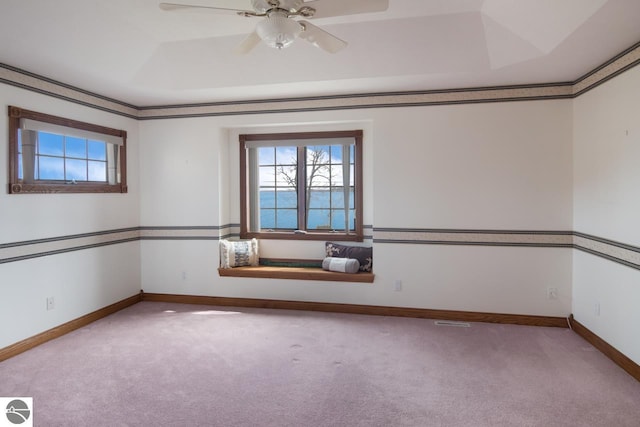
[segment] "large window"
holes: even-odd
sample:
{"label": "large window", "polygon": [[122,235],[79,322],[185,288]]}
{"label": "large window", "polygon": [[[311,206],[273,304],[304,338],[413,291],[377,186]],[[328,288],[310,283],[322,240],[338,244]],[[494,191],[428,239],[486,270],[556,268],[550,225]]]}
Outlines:
{"label": "large window", "polygon": [[241,183],[241,237],[279,238],[284,239],[324,239],[361,241],[363,237],[362,220],[362,131],[325,132],[281,134],[254,134],[240,135]]}
{"label": "large window", "polygon": [[113,129],[26,110],[15,107],[9,107],[10,171],[10,180],[9,193],[72,192],[76,193],[99,192],[127,192],[126,179],[126,131]]}

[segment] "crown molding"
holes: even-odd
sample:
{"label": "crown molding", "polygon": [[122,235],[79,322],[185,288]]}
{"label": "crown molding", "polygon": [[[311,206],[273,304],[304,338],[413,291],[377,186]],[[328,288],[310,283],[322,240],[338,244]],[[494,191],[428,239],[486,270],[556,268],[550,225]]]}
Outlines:
{"label": "crown molding", "polygon": [[148,106],[136,106],[5,64],[0,63],[0,82],[9,85],[133,119],[146,120],[197,117],[320,111],[379,108],[426,106],[561,99],[573,99],[640,64],[640,42],[639,42],[573,82],[455,89],[357,94],[349,94],[333,96],[307,97],[170,105]]}

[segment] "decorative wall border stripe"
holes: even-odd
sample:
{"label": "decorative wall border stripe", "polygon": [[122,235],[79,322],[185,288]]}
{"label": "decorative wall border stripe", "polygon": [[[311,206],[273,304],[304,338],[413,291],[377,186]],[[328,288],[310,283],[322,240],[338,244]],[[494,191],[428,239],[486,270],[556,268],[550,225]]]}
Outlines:
{"label": "decorative wall border stripe", "polygon": [[62,236],[47,238],[24,241],[9,243],[0,244],[0,249],[10,248],[19,246],[23,246],[39,244],[44,243],[55,242],[63,240],[77,239],[89,237],[108,235],[116,233],[121,233],[134,232],[140,229],[137,227],[130,227],[128,228],[118,229],[85,233]]}
{"label": "decorative wall border stripe", "polygon": [[168,226],[158,226],[156,227],[144,226],[139,228],[141,240],[219,240],[221,235],[220,231],[228,228],[228,226],[195,226],[191,227],[185,226],[176,226],[172,227]]}
{"label": "decorative wall border stripe", "polygon": [[403,107],[461,104],[559,99],[571,99],[581,95],[620,74],[640,64],[640,44],[639,42],[573,82],[562,82],[558,83],[442,90],[355,94],[332,96],[258,100],[138,107],[66,84],[5,64],[0,63],[0,82],[32,91],[138,120],[147,120],[177,118],[297,112],[376,108]]}
{"label": "decorative wall border stripe", "polygon": [[25,260],[47,256],[95,248],[117,244],[139,241],[139,238],[134,238],[115,240],[94,244],[76,246],[48,251],[37,252],[0,259],[0,264]]}
{"label": "decorative wall border stripe", "polygon": [[139,231],[137,227],[129,228],[70,235],[41,239],[9,243],[0,245],[0,264],[25,260],[64,253],[135,241],[139,240]]}
{"label": "decorative wall border stripe", "polygon": [[573,241],[572,231],[522,231],[472,230],[459,230],[411,229],[374,228],[374,243],[396,243],[466,245],[497,246],[564,247],[572,247]]}
{"label": "decorative wall border stripe", "polygon": [[13,67],[6,64],[0,63],[0,81],[6,84],[67,101],[112,113],[135,119],[138,119],[138,107],[113,99],[54,80],[50,79],[46,77]]}
{"label": "decorative wall border stripe", "polygon": [[583,233],[574,232],[574,248],[584,252],[589,253],[632,268],[640,270],[640,248],[595,236],[588,235]]}
{"label": "decorative wall border stripe", "polygon": [[574,231],[573,233],[576,237],[588,240],[591,240],[608,245],[613,246],[635,252],[640,252],[640,247],[638,247],[631,245],[600,237],[584,233]]}
{"label": "decorative wall border stripe", "polygon": [[391,228],[374,228],[374,243],[391,244],[455,245],[479,246],[532,247],[550,248],[555,247],[576,249],[635,269],[640,270],[640,248],[630,245],[578,232],[568,231],[537,231],[515,230],[463,230],[441,229]]}
{"label": "decorative wall border stripe", "polygon": [[[640,270],[640,247],[578,232],[569,231],[513,230],[432,229],[404,228],[375,228],[370,225],[365,225],[365,242],[381,244],[461,245],[466,246],[504,247],[573,248],[635,269]],[[228,224],[220,226],[144,226],[93,232],[0,244],[0,264],[110,245],[143,240],[166,240],[216,241],[222,239],[239,237],[239,224]]]}
{"label": "decorative wall border stripe", "polygon": [[552,85],[529,85],[506,87],[482,88],[474,88],[462,90],[455,90],[390,93],[289,99],[236,103],[209,104],[165,107],[142,108],[139,113],[140,120],[218,116],[301,112],[377,108],[426,106],[479,103],[554,99],[571,99],[573,95],[571,83]]}
{"label": "decorative wall border stripe", "polygon": [[[26,260],[35,258],[122,243],[144,240],[166,240],[216,241],[227,238],[239,238],[240,224],[226,224],[219,226],[143,226],[68,235],[0,244],[0,264]],[[372,230],[374,226],[366,225],[364,230]]]}
{"label": "decorative wall border stripe", "polygon": [[588,91],[600,85],[622,73],[640,64],[640,42],[639,42],[598,67],[577,80],[573,84],[573,91],[574,97],[579,96]]}

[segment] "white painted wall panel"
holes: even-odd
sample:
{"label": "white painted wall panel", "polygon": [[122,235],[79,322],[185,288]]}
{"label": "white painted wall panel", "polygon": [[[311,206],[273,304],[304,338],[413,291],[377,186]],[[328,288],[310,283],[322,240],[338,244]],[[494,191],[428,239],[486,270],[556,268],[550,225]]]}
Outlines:
{"label": "white painted wall panel", "polygon": [[[549,230],[571,230],[571,101],[537,101],[513,103],[275,114],[145,121],[141,123],[142,157],[142,225],[218,225],[239,222],[238,149],[237,134],[246,132],[283,131],[365,128],[365,223],[375,227]],[[541,315],[566,316],[570,311],[571,249],[556,248],[482,247],[399,244],[374,244],[374,270],[377,276],[374,285],[229,278],[217,276],[218,245],[208,242],[143,240],[142,245],[143,290],[150,292],[400,306]],[[262,240],[262,256],[284,258],[323,258],[323,242],[287,242]],[[559,288],[560,298],[554,302],[545,298],[548,286]],[[401,293],[391,290],[395,278],[406,281]],[[203,179],[189,179],[179,192],[175,181],[196,176]],[[188,280],[182,280],[180,263],[186,265]]]}
{"label": "white painted wall panel", "polygon": [[[566,317],[571,311],[571,250],[564,248],[490,247],[464,246],[377,244],[375,248],[376,262],[376,287],[380,288],[378,304],[410,307],[418,305],[425,308],[497,313],[521,314]],[[559,299],[551,300],[546,297],[548,287],[557,288]],[[395,280],[402,280],[402,292],[394,292]]]}
{"label": "white painted wall panel", "polygon": [[574,230],[640,247],[640,227],[637,222],[640,217],[640,198],[637,193],[640,188],[640,98],[637,94],[640,90],[640,68],[636,67],[581,96],[574,101],[574,217]]}
{"label": "white painted wall panel", "polygon": [[[0,130],[0,174],[2,186],[0,193],[0,244],[133,227],[139,226],[138,123],[134,120],[9,86],[0,84]],[[140,288],[140,260],[139,241],[1,264],[0,265],[0,348],[34,335],[138,293]],[[129,194],[35,194],[11,195],[7,193],[8,178],[8,136],[7,109],[8,105],[125,130],[128,134],[127,146]],[[46,297],[54,296],[55,310],[46,311]]]}
{"label": "white painted wall panel", "polygon": [[190,226],[219,225],[218,167],[221,136],[225,134],[218,124],[213,126],[210,119],[176,119],[140,122],[143,157],[140,164],[141,176],[141,225],[146,226],[164,225],[179,226]]}
{"label": "white painted wall panel", "polygon": [[412,227],[431,228],[565,230],[571,230],[571,106],[570,101],[536,101],[526,102],[434,107],[393,110],[375,120],[376,142],[374,186],[376,190],[375,218],[377,227]]}
{"label": "white painted wall panel", "polygon": [[[574,230],[635,246],[640,246],[640,198],[638,194],[640,187],[640,105],[640,70],[637,66],[574,100]],[[637,338],[640,325],[640,271],[587,254],[576,251],[573,268],[573,312],[577,320],[636,362],[640,364],[640,342]],[[600,304],[600,314],[596,315],[595,305]]]}
{"label": "white painted wall panel", "polygon": [[[0,265],[0,349],[23,339],[27,338],[139,293],[140,273],[140,258],[139,241],[108,246],[9,263]],[[55,306],[53,310],[47,311],[46,301],[47,297],[54,297]]]}
{"label": "white painted wall panel", "polygon": [[574,279],[573,292],[573,312],[576,319],[593,332],[640,365],[640,341],[637,336],[640,326],[640,272],[636,270],[587,253],[576,251],[574,255],[573,275]]}

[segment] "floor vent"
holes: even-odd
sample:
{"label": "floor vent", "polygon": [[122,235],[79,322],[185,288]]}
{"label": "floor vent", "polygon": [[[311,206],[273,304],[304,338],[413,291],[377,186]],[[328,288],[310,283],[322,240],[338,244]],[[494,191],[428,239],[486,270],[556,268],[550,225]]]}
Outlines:
{"label": "floor vent", "polygon": [[447,321],[437,320],[433,323],[438,326],[443,326],[464,327],[471,327],[470,323],[465,322],[451,321]]}

